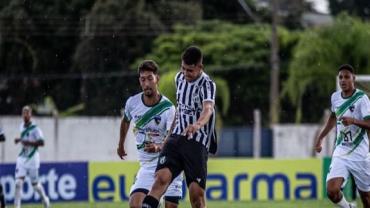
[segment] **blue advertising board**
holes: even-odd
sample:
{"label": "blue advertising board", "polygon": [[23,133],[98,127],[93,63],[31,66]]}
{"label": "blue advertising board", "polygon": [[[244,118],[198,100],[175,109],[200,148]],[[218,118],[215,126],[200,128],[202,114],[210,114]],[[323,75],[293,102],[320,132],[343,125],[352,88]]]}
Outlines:
{"label": "blue advertising board", "polygon": [[[42,163],[39,172],[39,179],[51,201],[88,201],[88,162],[69,162],[67,163]],[[15,190],[15,178],[14,174],[15,170],[15,164],[0,164],[0,182],[4,188],[4,192],[7,203],[13,203]],[[22,203],[36,202],[40,201],[40,197],[34,190],[29,179],[26,178],[23,188]]]}

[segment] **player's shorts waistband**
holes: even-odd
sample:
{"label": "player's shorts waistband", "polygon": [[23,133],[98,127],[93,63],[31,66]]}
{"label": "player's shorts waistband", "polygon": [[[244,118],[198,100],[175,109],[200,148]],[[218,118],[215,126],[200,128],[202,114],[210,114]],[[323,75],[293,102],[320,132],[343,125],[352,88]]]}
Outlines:
{"label": "player's shorts waistband", "polygon": [[171,134],[170,137],[182,139],[186,139],[186,136],[182,135],[175,134]]}

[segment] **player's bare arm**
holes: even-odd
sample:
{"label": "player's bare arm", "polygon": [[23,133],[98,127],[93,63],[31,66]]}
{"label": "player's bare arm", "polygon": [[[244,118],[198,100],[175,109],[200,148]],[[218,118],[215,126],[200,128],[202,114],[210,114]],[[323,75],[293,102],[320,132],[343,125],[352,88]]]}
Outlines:
{"label": "player's bare arm", "polygon": [[126,137],[130,124],[125,118],[122,118],[120,128],[120,137],[118,146],[117,151],[118,156],[122,159],[124,159],[124,155],[125,156],[128,154],[125,152],[124,145],[124,144]]}
{"label": "player's bare arm", "polygon": [[145,143],[144,151],[151,153],[156,153],[161,151],[163,145],[162,144],[148,143],[146,145]]}
{"label": "player's bare arm", "polygon": [[210,101],[204,101],[203,104],[203,109],[198,120],[194,124],[190,124],[185,130],[183,134],[189,138],[190,138],[202,127],[206,124],[207,124],[213,112],[214,106],[214,102]]}
{"label": "player's bare arm", "polygon": [[15,144],[17,144],[22,140],[19,138],[15,138],[14,140]]}
{"label": "player's bare arm", "polygon": [[344,116],[340,118],[340,120],[343,124],[343,125],[347,126],[350,125],[356,125],[360,127],[365,129],[370,130],[370,119],[362,120],[357,119],[350,117],[346,117]]}
{"label": "player's bare arm", "polygon": [[44,141],[42,140],[32,141],[22,140],[21,143],[26,146],[31,146],[35,147],[44,146]]}
{"label": "player's bare arm", "polygon": [[325,137],[331,130],[336,124],[336,117],[334,113],[332,113],[328,119],[324,127],[321,131],[317,138],[316,137],[315,146],[315,151],[319,153],[321,152],[322,148],[322,142]]}

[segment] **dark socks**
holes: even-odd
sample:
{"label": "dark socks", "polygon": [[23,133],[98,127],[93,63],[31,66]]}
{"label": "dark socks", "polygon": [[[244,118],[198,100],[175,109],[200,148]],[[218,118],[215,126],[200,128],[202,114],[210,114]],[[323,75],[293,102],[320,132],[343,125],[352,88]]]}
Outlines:
{"label": "dark socks", "polygon": [[4,196],[3,189],[2,185],[0,183],[0,207],[3,208],[5,207],[5,200]]}
{"label": "dark socks", "polygon": [[147,195],[144,199],[143,203],[142,204],[142,208],[156,208],[158,207],[159,201],[155,198],[149,195]]}

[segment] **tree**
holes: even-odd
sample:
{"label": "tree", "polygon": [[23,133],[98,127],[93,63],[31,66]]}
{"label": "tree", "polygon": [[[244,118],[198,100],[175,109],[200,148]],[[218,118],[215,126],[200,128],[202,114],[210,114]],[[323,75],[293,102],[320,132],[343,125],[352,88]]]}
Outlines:
{"label": "tree", "polygon": [[296,122],[308,122],[317,121],[322,115],[323,109],[329,106],[329,97],[331,92],[335,90],[335,78],[337,73],[337,69],[341,64],[348,63],[353,65],[359,73],[370,74],[370,35],[370,25],[355,18],[345,15],[340,15],[335,21],[333,25],[325,28],[321,28],[314,30],[308,30],[302,33],[299,42],[295,48],[293,54],[293,58],[289,68],[289,77],[284,86],[284,94],[288,96],[296,108]]}
{"label": "tree", "polygon": [[[83,74],[88,73],[92,73],[103,72],[107,74],[117,72],[130,72],[130,63],[132,69],[136,69],[137,65],[131,63],[138,57],[142,56],[150,50],[153,39],[159,35],[170,30],[174,22],[187,21],[191,23],[200,18],[200,15],[191,15],[197,12],[197,4],[193,2],[181,2],[165,4],[165,1],[144,1],[146,0],[133,1],[97,0],[85,20],[84,30],[81,31],[80,37],[81,41],[78,45],[74,55],[74,70]],[[137,80],[131,78],[137,76],[133,75],[122,79],[86,80],[82,79],[80,87],[80,98],[82,103],[86,103],[86,109],[84,113],[91,114],[115,114],[122,105],[122,100],[116,98],[121,97],[127,98],[132,93],[137,91]],[[116,109],[113,113],[110,109]],[[106,103],[100,106],[99,103]],[[180,17],[184,13],[188,14]],[[169,18],[169,14],[174,15]]]}
{"label": "tree", "polygon": [[93,0],[83,1],[77,0],[55,1],[39,0],[41,1],[19,0],[8,0],[7,4],[1,5],[0,18],[1,29],[0,34],[0,57],[2,77],[0,91],[0,105],[2,106],[0,113],[12,114],[19,113],[22,105],[26,104],[42,102],[45,97],[50,96],[54,98],[59,108],[64,109],[74,104],[75,100],[74,94],[68,92],[75,87],[76,82],[57,79],[50,79],[47,77],[39,78],[45,74],[64,73],[69,73],[72,51],[74,50],[79,30],[78,23],[85,10],[89,10],[89,6]]}
{"label": "tree", "polygon": [[[264,119],[264,123],[268,123],[268,113],[269,99],[268,101],[270,66],[269,68],[270,40],[270,27],[267,25],[239,25],[217,21],[205,21],[193,26],[176,25],[173,33],[161,35],[153,42],[153,52],[142,58],[138,59],[134,66],[143,59],[152,59],[158,62],[161,69],[162,77],[161,82],[163,85],[163,76],[168,76],[169,80],[173,82],[174,73],[179,70],[180,56],[183,50],[190,45],[198,45],[203,51],[205,55],[204,62],[206,72],[218,80],[225,80],[230,90],[228,93],[218,91],[220,98],[218,105],[219,109],[223,108],[226,102],[222,101],[229,93],[232,107],[228,109],[226,114],[223,115],[226,125],[249,125],[253,120],[253,110],[260,107]],[[285,54],[282,60],[282,66],[286,66],[286,61],[289,60],[289,52],[286,47],[296,40],[290,38],[290,32],[279,28],[279,38],[282,45],[281,53]],[[171,89],[171,87],[165,87],[164,92]],[[282,76],[285,76],[285,70],[282,68]]]}

